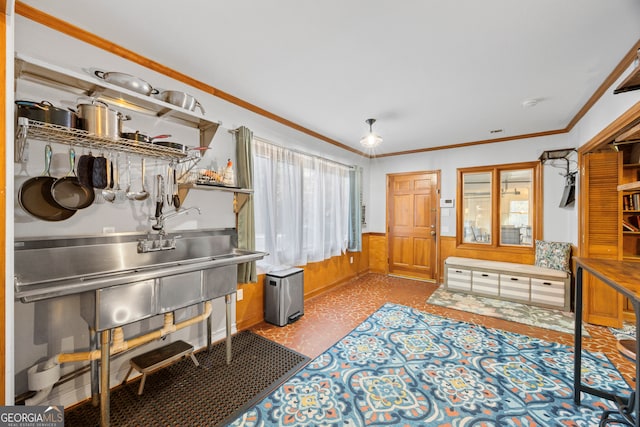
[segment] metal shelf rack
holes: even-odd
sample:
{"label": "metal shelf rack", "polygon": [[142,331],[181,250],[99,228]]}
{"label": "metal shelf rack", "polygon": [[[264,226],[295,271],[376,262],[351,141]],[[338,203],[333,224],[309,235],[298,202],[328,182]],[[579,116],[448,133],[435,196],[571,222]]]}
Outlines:
{"label": "metal shelf rack", "polygon": [[180,161],[196,159],[199,153],[191,153],[167,147],[122,138],[114,139],[110,139],[96,136],[84,130],[65,127],[57,125],[24,119],[19,121],[19,126],[24,126],[24,122],[27,122],[27,137],[44,141],[83,147],[99,150],[100,149],[117,151],[135,154],[143,156],[169,160],[176,160]]}

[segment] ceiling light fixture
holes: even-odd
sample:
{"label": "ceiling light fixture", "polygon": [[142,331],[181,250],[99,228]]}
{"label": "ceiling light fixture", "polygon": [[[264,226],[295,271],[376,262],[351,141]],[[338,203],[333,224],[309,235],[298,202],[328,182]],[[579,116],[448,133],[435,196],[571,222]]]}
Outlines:
{"label": "ceiling light fixture", "polygon": [[376,121],[376,119],[370,118],[365,121],[369,126],[369,133],[363,137],[360,141],[361,145],[369,149],[374,148],[381,144],[383,140],[381,136],[377,134],[372,131],[372,126]]}

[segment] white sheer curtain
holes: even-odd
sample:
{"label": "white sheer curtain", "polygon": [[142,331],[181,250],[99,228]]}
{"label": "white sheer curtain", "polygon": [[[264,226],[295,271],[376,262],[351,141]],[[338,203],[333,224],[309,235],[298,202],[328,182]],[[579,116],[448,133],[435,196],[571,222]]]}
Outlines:
{"label": "white sheer curtain", "polygon": [[256,249],[270,253],[258,265],[264,272],[320,261],[345,252],[348,244],[349,210],[349,167],[331,161],[289,150],[260,140],[253,139],[254,193],[256,232]]}

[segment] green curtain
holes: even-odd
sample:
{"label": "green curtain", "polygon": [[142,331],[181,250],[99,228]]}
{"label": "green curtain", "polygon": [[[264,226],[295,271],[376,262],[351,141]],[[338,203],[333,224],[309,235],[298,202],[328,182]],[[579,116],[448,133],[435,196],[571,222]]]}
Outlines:
{"label": "green curtain", "polygon": [[362,168],[358,167],[354,167],[349,172],[349,181],[350,185],[349,194],[349,207],[348,250],[354,252],[362,252]]}
{"label": "green curtain", "polygon": [[[253,189],[253,172],[252,143],[253,135],[252,131],[243,126],[235,130],[236,152],[236,176],[237,184],[240,188]],[[240,210],[238,214],[238,223],[237,228],[239,249],[255,250],[255,229],[254,212],[253,195],[249,194],[246,202]],[[257,282],[256,261],[238,264],[238,275],[237,279],[238,283],[253,283]]]}

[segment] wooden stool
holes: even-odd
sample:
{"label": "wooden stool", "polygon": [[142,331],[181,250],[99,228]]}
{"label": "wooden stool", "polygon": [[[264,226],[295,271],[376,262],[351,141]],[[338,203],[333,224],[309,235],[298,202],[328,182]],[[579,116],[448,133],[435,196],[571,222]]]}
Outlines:
{"label": "wooden stool", "polygon": [[130,367],[122,383],[123,385],[126,381],[134,368],[142,374],[142,378],[138,390],[138,395],[142,395],[147,375],[155,371],[170,365],[180,360],[185,357],[190,356],[197,368],[199,364],[193,353],[193,346],[181,340],[180,340],[150,351],[135,357],[130,360]]}

